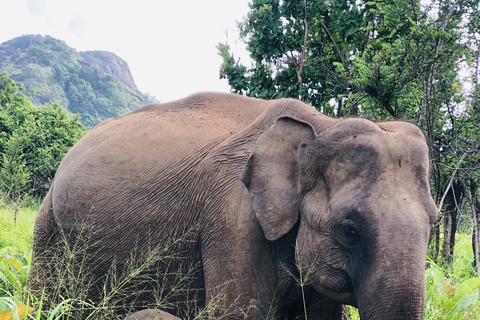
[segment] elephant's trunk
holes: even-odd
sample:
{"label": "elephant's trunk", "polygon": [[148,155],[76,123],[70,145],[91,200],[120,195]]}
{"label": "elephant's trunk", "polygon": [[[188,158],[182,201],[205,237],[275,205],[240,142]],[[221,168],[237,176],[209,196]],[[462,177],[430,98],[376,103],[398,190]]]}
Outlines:
{"label": "elephant's trunk", "polygon": [[[418,226],[412,233],[412,226],[397,225],[393,228],[379,237],[386,236],[395,243],[395,247],[383,248],[379,245],[369,250],[372,257],[370,265],[365,266],[362,271],[363,275],[359,277],[359,282],[356,287],[356,296],[361,320],[423,320],[423,314],[425,287],[425,261],[427,245],[428,232]],[[407,227],[408,235],[403,232]]]}
{"label": "elephant's trunk", "polygon": [[366,280],[364,294],[360,294],[358,302],[360,317],[363,320],[418,320],[423,319],[424,289],[424,279],[423,270],[416,272],[410,271],[402,274],[394,272],[385,274],[381,277],[375,279],[376,284]]}

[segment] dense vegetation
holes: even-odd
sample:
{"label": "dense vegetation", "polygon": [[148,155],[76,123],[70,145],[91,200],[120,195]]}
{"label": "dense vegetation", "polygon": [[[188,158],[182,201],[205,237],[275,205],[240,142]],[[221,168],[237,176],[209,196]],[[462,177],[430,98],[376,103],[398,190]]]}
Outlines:
{"label": "dense vegetation", "polygon": [[223,60],[220,74],[230,82],[232,92],[268,99],[286,97],[299,98],[332,117],[359,116],[377,120],[400,119],[414,122],[424,131],[430,151],[432,196],[442,211],[431,237],[430,257],[436,262],[450,264],[454,253],[456,231],[473,234],[472,242],[474,257],[470,276],[480,273],[478,249],[480,217],[480,129],[480,9],[478,0],[435,1],[363,1],[351,0],[329,1],[306,1],[252,0],[248,17],[238,25],[253,62],[251,67],[244,66],[231,55],[227,44],[220,44],[218,48]]}
{"label": "dense vegetation", "polygon": [[[48,36],[32,35],[17,37],[0,45],[0,72],[8,72],[13,80],[24,85],[25,89],[24,94],[36,105],[42,105],[53,102],[58,102],[70,112],[80,115],[80,121],[86,126],[90,128],[107,118],[119,116],[137,107],[154,101],[154,98],[140,92],[131,84],[126,82],[130,87],[125,84],[114,74],[107,74],[102,68],[106,61],[88,59],[87,52],[79,53],[64,42]],[[125,77],[131,77],[125,62],[111,53],[110,55],[117,59],[111,63],[122,63],[120,69],[127,69]]]}
{"label": "dense vegetation", "polygon": [[42,198],[47,192],[59,164],[65,154],[77,140],[85,134],[86,129],[79,121],[79,116],[70,116],[65,109],[57,103],[48,104],[37,108],[18,90],[23,88],[9,78],[7,73],[2,73],[0,79],[0,195],[3,200],[19,206],[23,202],[29,198]]}

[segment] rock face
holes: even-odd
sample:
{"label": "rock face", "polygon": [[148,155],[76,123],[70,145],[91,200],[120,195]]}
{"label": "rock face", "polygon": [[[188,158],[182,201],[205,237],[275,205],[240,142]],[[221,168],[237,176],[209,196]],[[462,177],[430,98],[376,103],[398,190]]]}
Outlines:
{"label": "rock face", "polygon": [[94,65],[99,67],[107,74],[115,76],[122,82],[127,86],[135,90],[138,90],[131,73],[128,64],[122,59],[113,53],[105,51],[85,51],[79,53],[83,60],[81,63],[88,65]]}

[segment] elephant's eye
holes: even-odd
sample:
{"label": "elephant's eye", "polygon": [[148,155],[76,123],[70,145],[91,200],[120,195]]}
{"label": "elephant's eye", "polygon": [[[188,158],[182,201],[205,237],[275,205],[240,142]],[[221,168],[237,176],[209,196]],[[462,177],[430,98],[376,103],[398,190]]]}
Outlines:
{"label": "elephant's eye", "polygon": [[360,236],[354,227],[352,223],[348,222],[342,222],[338,227],[337,231],[338,239],[341,243],[347,247],[353,247],[359,243],[360,241]]}

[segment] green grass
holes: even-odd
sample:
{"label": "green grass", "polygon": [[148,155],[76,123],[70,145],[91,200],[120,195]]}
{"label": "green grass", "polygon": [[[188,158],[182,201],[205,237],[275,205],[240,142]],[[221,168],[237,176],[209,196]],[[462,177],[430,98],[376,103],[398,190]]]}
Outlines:
{"label": "green grass", "polygon": [[17,224],[14,223],[14,210],[10,207],[0,200],[0,248],[10,247],[14,251],[21,253],[31,253],[33,241],[33,234],[35,219],[37,213],[37,209],[25,208],[20,208],[20,209],[17,215]]}

